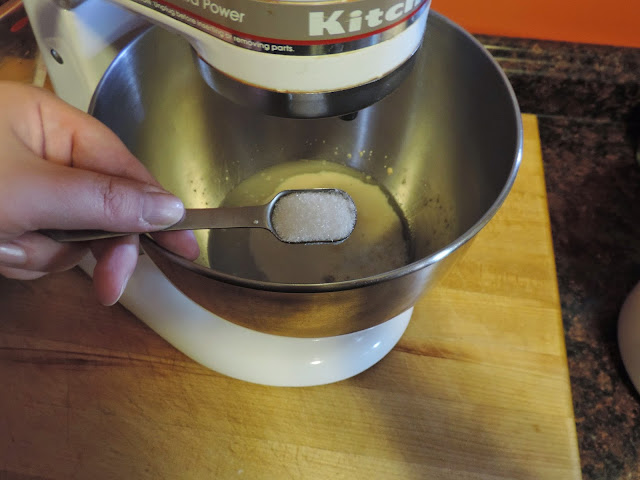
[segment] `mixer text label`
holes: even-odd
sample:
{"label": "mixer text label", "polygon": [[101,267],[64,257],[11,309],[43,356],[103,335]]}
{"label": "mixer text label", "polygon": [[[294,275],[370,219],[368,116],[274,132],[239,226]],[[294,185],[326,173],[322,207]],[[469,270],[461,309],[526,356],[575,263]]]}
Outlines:
{"label": "mixer text label", "polygon": [[241,13],[235,10],[232,10],[228,8],[219,6],[219,5],[209,0],[202,0],[202,9],[208,9],[212,13],[223,17],[231,19],[232,21],[241,23],[244,19],[245,13]]}
{"label": "mixer text label", "polygon": [[242,23],[246,14],[220,5],[211,0],[182,0],[186,3],[195,7],[200,7],[204,10],[208,11],[215,15],[225,18],[227,18],[234,22]]}
{"label": "mixer text label", "polygon": [[131,3],[143,5],[228,43],[244,48],[260,52],[282,55],[311,56],[338,54],[364,48],[385,41],[406,30],[429,8],[430,0],[331,0],[321,3],[301,1],[249,0],[111,0],[117,3],[127,4]]}
{"label": "mixer text label", "polygon": [[351,33],[360,31],[363,27],[363,19],[369,29],[378,27],[387,22],[391,23],[401,18],[403,14],[407,14],[417,7],[421,4],[421,0],[406,0],[403,2],[395,4],[385,10],[378,8],[371,9],[364,16],[362,10],[354,10],[349,13],[347,18],[343,18],[344,10],[336,10],[330,13],[321,11],[315,12],[309,12],[309,36],[336,35],[342,35],[348,32]]}

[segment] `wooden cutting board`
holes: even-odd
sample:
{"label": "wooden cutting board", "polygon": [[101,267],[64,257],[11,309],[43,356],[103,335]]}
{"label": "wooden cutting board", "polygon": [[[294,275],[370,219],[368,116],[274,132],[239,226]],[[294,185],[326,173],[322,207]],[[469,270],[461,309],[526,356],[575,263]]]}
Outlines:
{"label": "wooden cutting board", "polygon": [[231,478],[264,479],[580,479],[580,469],[536,118],[524,115],[525,139],[523,164],[515,185],[505,204],[442,283],[419,302],[405,336],[387,357],[362,375],[336,384],[310,388],[273,388],[244,383],[205,369],[179,353],[122,307],[105,308],[94,303],[88,279],[78,269],[29,283],[0,279],[0,478],[90,479]]}

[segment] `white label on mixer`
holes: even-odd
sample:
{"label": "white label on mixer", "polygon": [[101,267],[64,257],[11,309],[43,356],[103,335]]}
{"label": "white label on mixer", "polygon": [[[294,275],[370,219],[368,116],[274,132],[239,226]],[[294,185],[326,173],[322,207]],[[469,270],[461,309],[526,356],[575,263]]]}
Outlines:
{"label": "white label on mixer", "polygon": [[430,0],[352,0],[321,3],[301,1],[279,2],[260,0],[113,0],[124,5],[131,2],[143,5],[234,45],[260,52],[288,55],[321,55],[341,53],[367,47],[393,37],[407,28],[429,8]]}
{"label": "white label on mixer", "polygon": [[357,9],[351,10],[347,15],[344,10],[335,10],[331,12],[325,11],[315,11],[309,13],[309,36],[340,35],[362,31],[363,27],[367,30],[377,28],[387,23],[393,22],[417,8],[423,3],[422,0],[406,0],[395,4],[385,10],[381,8],[374,8],[370,10],[365,14],[363,10]]}

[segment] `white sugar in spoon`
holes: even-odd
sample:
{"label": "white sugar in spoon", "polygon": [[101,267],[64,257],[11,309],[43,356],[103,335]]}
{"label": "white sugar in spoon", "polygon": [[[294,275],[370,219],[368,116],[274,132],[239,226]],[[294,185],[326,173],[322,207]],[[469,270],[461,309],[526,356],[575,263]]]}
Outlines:
{"label": "white sugar in spoon", "polygon": [[[327,188],[302,190],[288,190],[280,192],[267,205],[242,207],[228,207],[197,209],[186,209],[182,220],[171,226],[157,231],[239,228],[262,228],[271,231],[277,239],[285,243],[304,244],[341,243],[351,235],[356,223],[357,214],[356,207],[351,197],[342,190]],[[44,234],[55,240],[62,242],[88,241],[130,235],[136,232],[112,232],[100,230],[39,230]]]}

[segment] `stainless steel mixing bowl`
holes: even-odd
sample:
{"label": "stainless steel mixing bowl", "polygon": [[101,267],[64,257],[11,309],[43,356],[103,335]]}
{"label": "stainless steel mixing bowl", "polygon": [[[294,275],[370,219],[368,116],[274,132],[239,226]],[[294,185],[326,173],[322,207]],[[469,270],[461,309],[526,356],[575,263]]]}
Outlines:
{"label": "stainless steel mixing bowl", "polygon": [[277,163],[302,159],[322,159],[346,165],[368,174],[386,190],[401,210],[412,237],[412,260],[404,266],[361,278],[328,283],[280,283],[238,275],[226,270],[209,268],[208,255],[222,255],[234,261],[250,254],[240,248],[209,252],[209,242],[202,240],[203,260],[193,263],[170,253],[146,236],[142,241],[145,252],[177,288],[200,305],[223,318],[255,330],[287,336],[312,337],[333,336],[362,330],[387,320],[413,306],[419,297],[443,275],[472,239],[494,215],[509,192],[516,175],[522,148],[521,119],[515,96],[503,72],[476,40],[440,15],[431,12],[422,48],[418,51],[414,69],[401,86],[385,99],[359,113],[355,119],[328,118],[313,120],[297,120],[260,115],[218,96],[205,84],[197,70],[191,48],[177,36],[157,28],[149,29],[122,51],[106,73],[94,96],[91,113],[115,131],[165,187],[182,198],[187,207],[218,206],[241,181]]}

